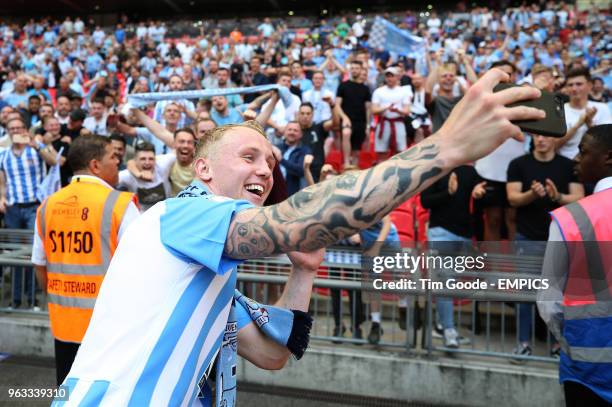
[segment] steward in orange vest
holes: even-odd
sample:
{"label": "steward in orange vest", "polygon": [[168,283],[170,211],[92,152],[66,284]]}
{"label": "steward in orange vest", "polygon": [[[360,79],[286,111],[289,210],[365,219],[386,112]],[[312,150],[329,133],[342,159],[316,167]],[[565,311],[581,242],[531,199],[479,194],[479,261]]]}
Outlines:
{"label": "steward in orange vest", "polygon": [[118,178],[118,159],[115,155],[109,139],[101,136],[82,136],[75,140],[70,149],[68,160],[75,174],[70,184],[49,197],[38,207],[32,258],[41,286],[46,287],[51,328],[55,341],[56,370],[58,385],[62,383],[71,366],[89,323],[100,287],[122,232],[138,214],[137,201],[133,194],[114,190],[111,185],[116,185]]}
{"label": "steward in orange vest", "polygon": [[542,278],[549,278],[550,289],[538,293],[538,306],[542,317],[559,340],[561,345],[559,381],[564,385],[566,406],[612,406],[612,124],[591,127],[582,139],[576,159],[579,178],[586,183],[596,183],[594,194],[553,211],[549,241],[544,261]]}

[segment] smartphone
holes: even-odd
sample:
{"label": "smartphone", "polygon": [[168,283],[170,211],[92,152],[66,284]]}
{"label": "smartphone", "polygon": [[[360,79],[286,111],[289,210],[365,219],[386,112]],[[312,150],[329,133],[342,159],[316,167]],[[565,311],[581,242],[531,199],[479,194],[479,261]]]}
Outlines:
{"label": "smartphone", "polygon": [[13,143],[18,144],[29,144],[31,140],[28,134],[27,133],[23,133],[21,134],[16,134],[12,136]]}
{"label": "smartphone", "polygon": [[[522,101],[508,105],[509,107],[522,106],[534,107],[545,111],[546,117],[540,120],[512,121],[517,125],[524,131],[530,133],[553,137],[562,137],[566,134],[567,130],[564,111],[564,103],[563,98],[559,95],[541,90],[541,98]],[[494,88],[494,92],[501,91],[513,87],[520,86],[515,84],[500,83]]]}

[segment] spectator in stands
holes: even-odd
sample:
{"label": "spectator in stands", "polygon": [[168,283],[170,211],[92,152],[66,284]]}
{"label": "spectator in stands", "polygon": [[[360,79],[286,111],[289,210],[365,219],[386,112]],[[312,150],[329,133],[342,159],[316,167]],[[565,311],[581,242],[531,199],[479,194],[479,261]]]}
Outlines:
{"label": "spectator in stands", "polygon": [[136,137],[138,141],[145,141],[154,145],[157,154],[167,154],[174,144],[174,133],[177,131],[182,109],[180,105],[173,102],[165,103],[163,115],[163,124],[149,117],[146,113],[139,109],[133,109],[131,112],[136,121],[145,127],[134,127],[122,122],[121,120],[116,123],[116,128],[120,133],[130,137]]}
{"label": "spectator in stands", "polygon": [[291,85],[299,91],[296,94],[301,97],[303,93],[313,88],[313,85],[310,79],[307,78],[300,62],[294,61],[291,65],[291,72],[292,76]]}
{"label": "spectator in stands", "polygon": [[[10,113],[12,113],[14,109],[10,106],[6,105],[0,109],[0,147],[7,147],[10,143],[10,139],[9,134],[7,128],[7,121]],[[9,144],[5,143],[6,140]]]}
{"label": "spectator in stands", "polygon": [[19,109],[19,111],[26,122],[28,129],[32,127],[35,123],[39,121],[39,111],[41,104],[41,100],[37,95],[33,95],[28,97],[27,108]]}
{"label": "spectator in stands", "polygon": [[93,134],[100,135],[106,135],[108,134],[106,126],[107,116],[108,113],[104,104],[104,99],[96,99],[92,101],[90,109],[89,114],[85,119],[83,123],[83,127]]}
{"label": "spectator in stands", "polygon": [[150,143],[142,141],[137,143],[135,147],[134,163],[136,168],[135,176],[127,169],[119,172],[119,181],[116,189],[132,192],[136,194],[143,213],[155,204],[165,199],[170,196],[171,192],[168,174],[169,166],[162,168],[156,164],[155,147]]}
{"label": "spectator in stands", "polygon": [[[268,127],[273,130],[267,134],[275,144],[280,144],[276,138],[284,133],[284,128],[289,121],[295,120],[302,101],[298,96],[291,94],[291,103],[287,106],[280,100],[275,103],[273,113],[267,123]],[[278,74],[277,84],[286,88],[289,89],[291,85],[291,73],[287,70],[283,68]],[[267,101],[261,109],[265,109],[271,101]]]}
{"label": "spectator in stands", "polygon": [[302,130],[298,121],[291,121],[286,125],[283,140],[283,145],[276,151],[276,155],[280,157],[280,169],[286,184],[288,196],[290,196],[306,186],[306,181],[304,177],[304,160],[307,155],[312,155],[310,147],[302,145]]}
{"label": "spectator in stands", "polygon": [[212,104],[212,108],[210,112],[210,116],[213,121],[219,126],[227,124],[240,124],[243,120],[242,116],[239,111],[235,108],[228,106],[228,102],[226,96],[214,96],[211,98]]}
{"label": "spectator in stands", "polygon": [[8,92],[2,96],[2,100],[6,103],[15,108],[20,108],[25,109],[28,102],[29,95],[27,91],[27,80],[25,75],[21,74],[15,78],[12,91]]}
{"label": "spectator in stands", "polygon": [[610,93],[608,89],[606,89],[603,79],[599,77],[595,77],[592,81],[592,88],[589,94],[589,100],[596,102],[603,103],[608,103],[610,99]]}
{"label": "spectator in stands", "polygon": [[[487,183],[487,193],[480,206],[483,210],[485,219],[484,230],[484,239],[488,241],[500,241],[502,237],[502,227],[506,226],[507,238],[513,241],[516,229],[516,212],[514,208],[509,206],[506,192],[507,170],[510,161],[523,155],[525,151],[523,143],[510,138],[490,154],[478,160],[475,165],[476,171]],[[500,69],[510,75],[510,81],[514,82],[517,71],[515,65],[505,59],[493,63],[490,67]]]}
{"label": "spectator in stands", "polygon": [[301,104],[298,112],[297,119],[302,131],[302,144],[310,148],[311,152],[314,157],[312,165],[312,171],[316,181],[318,181],[318,175],[325,161],[325,144],[330,130],[338,126],[340,116],[338,107],[331,98],[326,100],[332,111],[332,118],[324,122],[317,124],[313,123],[313,116],[314,110],[312,104],[305,102]]}
{"label": "spectator in stands", "polygon": [[409,88],[400,86],[400,70],[396,67],[389,67],[384,71],[385,77],[385,84],[373,92],[372,97],[372,114],[378,115],[378,123],[375,130],[375,151],[379,161],[386,159],[390,153],[396,152],[404,151],[407,147],[406,129],[404,123],[404,119],[410,112],[410,107],[412,100],[412,93]]}
{"label": "spectator in stands", "polygon": [[[217,77],[217,88],[222,89],[232,88],[236,86],[230,81],[230,71],[226,68],[223,67],[218,69],[216,77]],[[239,106],[243,103],[241,95],[234,94],[226,96],[228,104],[232,109]]]}
{"label": "spectator in stands", "polygon": [[[159,122],[163,125],[165,125],[164,113],[166,112],[166,105],[170,104],[170,103],[182,106],[180,113],[180,117],[176,125],[178,128],[185,127],[186,124],[190,123],[194,116],[195,108],[194,103],[186,99],[181,99],[179,100],[163,100],[156,103],[154,111],[153,119]],[[169,92],[182,91],[184,86],[183,79],[179,74],[174,74],[169,77]]]}
{"label": "spectator in stands", "polygon": [[127,143],[126,138],[122,135],[117,133],[113,133],[109,138],[110,139],[113,150],[116,157],[119,161],[119,171],[126,169],[125,157],[126,155],[126,147]]}
{"label": "spectator in stands", "polygon": [[334,98],[334,94],[330,91],[323,88],[325,79],[322,71],[314,71],[312,77],[313,88],[302,93],[302,102],[308,102],[313,105],[314,111],[313,122],[317,124],[331,119],[331,111],[329,103],[325,100]]}
{"label": "spectator in stands", "polygon": [[[0,153],[0,212],[4,213],[5,226],[10,229],[26,229],[33,230],[38,205],[37,194],[38,187],[45,175],[45,164],[51,165],[55,164],[55,152],[52,146],[46,146],[35,142],[32,135],[28,133],[25,121],[19,117],[8,120],[7,128],[12,143],[11,147]],[[24,269],[20,267],[15,267],[13,275],[13,288],[12,307],[19,308],[22,304],[22,291],[24,291],[27,299],[32,307],[36,306],[33,273],[32,269]]]}
{"label": "spectator in stands", "polygon": [[369,146],[369,130],[371,107],[371,93],[369,88],[361,79],[362,73],[366,68],[361,61],[353,60],[350,64],[350,79],[340,84],[337,91],[336,103],[341,106],[342,118],[342,149],[344,165],[356,164],[359,152],[362,148],[365,140]]}
{"label": "spectator in stands", "polygon": [[[454,169],[451,173],[441,178],[421,193],[421,200],[423,207],[430,210],[427,236],[431,248],[443,254],[454,255],[460,255],[467,252],[474,232],[470,206],[471,198],[482,199],[482,189],[485,184],[471,165],[464,165]],[[453,298],[436,296],[436,302],[437,320],[434,334],[442,335],[445,347],[452,348],[459,348],[461,338],[456,329],[453,316]],[[439,278],[444,282],[454,270],[429,270],[440,274]]]}
{"label": "spectator in stands", "polygon": [[70,101],[68,97],[64,96],[57,97],[57,102],[55,116],[59,121],[61,125],[67,124],[68,123],[71,110]]}
{"label": "spectator in stands", "polygon": [[[155,160],[157,165],[161,168],[160,173],[167,173],[171,189],[171,197],[176,195],[192,182],[193,178],[193,172],[192,165],[195,149],[196,136],[192,129],[188,128],[183,128],[176,131],[174,135],[174,151],[170,153],[156,156]],[[127,165],[128,170],[136,177],[144,181],[151,181],[150,174],[141,172],[136,167],[134,160],[130,160]]]}
{"label": "spectator in stands", "polygon": [[559,154],[572,160],[578,153],[578,146],[587,129],[596,125],[612,123],[612,116],[607,105],[603,103],[595,102],[588,100],[589,94],[592,87],[591,78],[589,70],[585,68],[578,68],[568,72],[566,76],[566,83],[569,90],[570,101],[564,105],[565,111],[566,124],[568,130],[565,136],[556,140],[556,148]]}
{"label": "spectator in stands", "polygon": [[[543,255],[544,246],[535,242],[547,241],[550,222],[549,212],[559,207],[578,200],[584,196],[584,188],[578,181],[574,172],[574,163],[567,158],[555,153],[555,138],[538,135],[533,135],[534,151],[510,162],[508,169],[507,195],[509,203],[517,209],[516,219],[517,229],[514,239],[517,243],[518,255]],[[533,323],[533,303],[519,303],[517,308],[519,344],[514,353],[521,356],[530,356],[532,351],[530,345],[531,327]]]}

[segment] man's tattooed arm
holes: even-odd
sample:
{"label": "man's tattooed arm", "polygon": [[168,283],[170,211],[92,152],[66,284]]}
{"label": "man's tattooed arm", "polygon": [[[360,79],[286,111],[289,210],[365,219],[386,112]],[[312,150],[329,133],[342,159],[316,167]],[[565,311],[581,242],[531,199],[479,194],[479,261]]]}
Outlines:
{"label": "man's tattooed arm", "polygon": [[347,173],[325,182],[311,186],[298,192],[282,203],[270,207],[249,209],[238,213],[231,223],[224,252],[230,257],[244,259],[261,257],[291,251],[307,252],[330,245],[377,222],[407,199],[425,188],[449,170],[439,156],[439,148],[435,137],[399,154],[371,169]]}

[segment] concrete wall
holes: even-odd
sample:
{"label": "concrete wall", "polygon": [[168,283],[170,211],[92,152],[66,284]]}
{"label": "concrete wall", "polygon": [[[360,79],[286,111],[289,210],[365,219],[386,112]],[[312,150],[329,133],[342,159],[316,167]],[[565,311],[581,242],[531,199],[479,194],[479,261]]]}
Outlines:
{"label": "concrete wall", "polygon": [[[292,359],[282,371],[264,371],[241,359],[238,368],[239,383],[244,382],[309,390],[401,400],[437,405],[515,407],[563,405],[562,392],[557,380],[557,372],[553,367],[520,366],[511,366],[508,362],[495,359],[478,362],[472,357],[464,355],[457,359],[441,358],[435,360],[389,352],[375,351],[367,348],[348,345],[333,347],[315,345],[311,347],[302,360],[296,361]],[[13,314],[0,314],[0,351],[16,355],[53,357],[53,342],[49,329],[49,324],[44,316],[36,317]]]}
{"label": "concrete wall", "polygon": [[276,372],[264,371],[243,360],[239,367],[239,382],[244,381],[277,386],[296,387],[296,382],[302,388],[407,401],[434,405],[511,407],[518,406],[563,406],[562,389],[558,383],[557,372],[552,368],[536,368],[528,366],[510,366],[503,360],[498,367],[492,363],[477,362],[444,358],[436,360],[423,359],[416,356],[404,356],[393,353],[375,352],[354,347],[325,349],[316,347],[309,350],[301,361],[291,360],[283,371]]}

